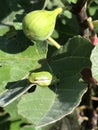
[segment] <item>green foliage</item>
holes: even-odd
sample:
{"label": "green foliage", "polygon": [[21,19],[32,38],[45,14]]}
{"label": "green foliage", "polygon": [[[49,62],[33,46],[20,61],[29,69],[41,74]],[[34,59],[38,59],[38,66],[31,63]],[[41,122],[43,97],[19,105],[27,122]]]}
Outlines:
{"label": "green foliage", "polygon": [[[83,37],[79,36],[79,26],[76,18],[69,10],[65,10],[62,14],[58,16],[56,23],[55,29],[52,35],[52,37],[62,45],[61,49],[56,50],[49,41],[45,41],[33,42],[28,39],[24,34],[22,28],[22,20],[25,15],[29,12],[35,10],[43,9],[45,8],[51,10],[55,7],[63,7],[65,6],[61,0],[37,0],[35,3],[35,0],[1,0],[0,9],[0,71],[0,107],[4,107],[5,114],[1,112],[0,119],[0,130],[49,130],[52,124],[73,112],[80,103],[84,94],[87,90],[87,84],[83,81],[80,73],[82,69],[87,67],[92,69],[93,75],[98,81],[98,59],[97,61],[98,46],[94,47],[90,41]],[[38,85],[32,84],[28,81],[28,75],[32,72],[41,72],[46,71],[52,74],[57,77],[58,81],[51,85],[47,87],[39,87]],[[94,2],[95,7],[92,2],[88,4],[88,13],[96,18],[97,16],[96,12],[98,11],[95,6],[98,6],[96,0]],[[68,4],[72,2],[76,3],[76,0],[65,0],[64,2]],[[98,28],[98,21],[93,22],[97,32]],[[92,14],[92,9],[94,10]]]}

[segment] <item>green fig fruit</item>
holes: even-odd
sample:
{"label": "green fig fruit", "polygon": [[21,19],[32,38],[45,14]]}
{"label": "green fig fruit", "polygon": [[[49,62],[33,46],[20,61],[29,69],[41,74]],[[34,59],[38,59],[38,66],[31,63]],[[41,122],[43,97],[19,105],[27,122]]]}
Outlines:
{"label": "green fig fruit", "polygon": [[28,78],[29,82],[30,82],[37,85],[44,87],[49,86],[52,82],[53,77],[52,74],[46,71],[41,71],[43,72],[34,72],[30,74]]}
{"label": "green fig fruit", "polygon": [[58,8],[52,11],[43,10],[39,10],[33,11],[29,13],[24,17],[23,22],[23,30],[26,36],[31,40],[38,41],[42,41],[47,39],[53,32],[55,27],[56,19],[57,15],[62,12],[62,8]]}

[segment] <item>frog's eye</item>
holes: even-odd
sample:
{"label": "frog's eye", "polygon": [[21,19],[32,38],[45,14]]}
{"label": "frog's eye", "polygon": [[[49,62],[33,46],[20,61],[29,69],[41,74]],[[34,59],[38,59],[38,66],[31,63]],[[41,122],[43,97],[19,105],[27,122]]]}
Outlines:
{"label": "frog's eye", "polygon": [[37,85],[42,86],[42,87],[51,85],[53,78],[52,74],[46,71],[42,71],[44,72],[34,72],[30,74],[28,78],[29,82],[30,82]]}

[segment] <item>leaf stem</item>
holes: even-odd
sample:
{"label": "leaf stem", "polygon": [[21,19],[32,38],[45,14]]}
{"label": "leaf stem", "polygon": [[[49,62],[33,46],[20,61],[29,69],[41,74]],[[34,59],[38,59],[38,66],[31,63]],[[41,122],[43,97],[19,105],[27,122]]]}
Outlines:
{"label": "leaf stem", "polygon": [[47,40],[53,44],[57,49],[60,49],[61,47],[62,46],[51,37],[47,37],[49,38]]}
{"label": "leaf stem", "polygon": [[92,36],[95,36],[96,34],[92,20],[92,18],[90,17],[88,17],[87,20],[90,31],[91,29]]}

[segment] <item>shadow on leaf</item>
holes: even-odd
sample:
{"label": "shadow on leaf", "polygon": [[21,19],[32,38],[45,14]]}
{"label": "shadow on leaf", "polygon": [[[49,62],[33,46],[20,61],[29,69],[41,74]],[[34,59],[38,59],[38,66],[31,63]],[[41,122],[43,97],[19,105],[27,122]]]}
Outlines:
{"label": "shadow on leaf", "polygon": [[23,33],[23,31],[19,31],[15,32],[17,31],[12,27],[11,27],[9,32],[6,33],[8,34],[4,35],[6,36],[0,37],[0,49],[5,52],[8,53],[12,54],[16,54],[24,51],[31,45],[33,45],[33,43],[28,39],[27,39]]}
{"label": "shadow on leaf", "polygon": [[8,83],[6,87],[8,90],[0,96],[0,107],[4,107],[11,103],[12,102],[25,93],[33,86],[34,86],[32,83],[31,85],[27,79],[23,79],[25,80],[22,80],[14,82]]}

